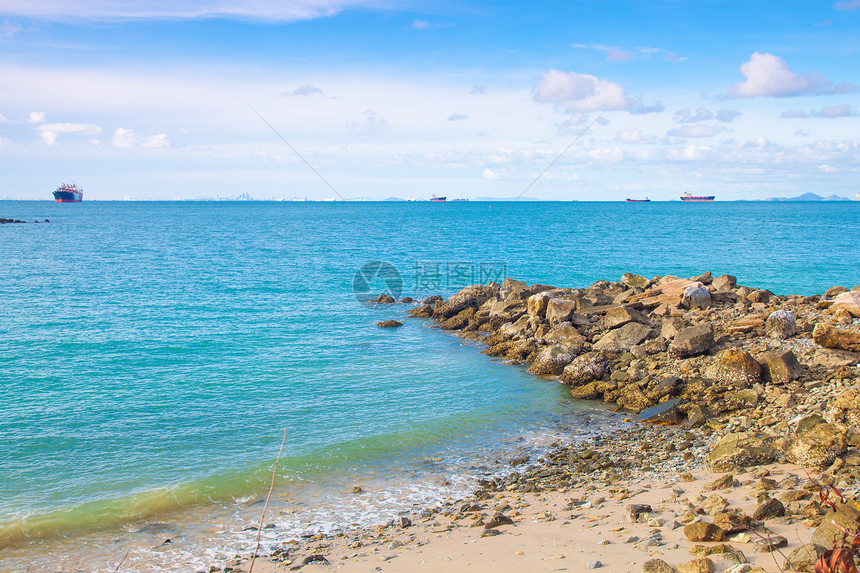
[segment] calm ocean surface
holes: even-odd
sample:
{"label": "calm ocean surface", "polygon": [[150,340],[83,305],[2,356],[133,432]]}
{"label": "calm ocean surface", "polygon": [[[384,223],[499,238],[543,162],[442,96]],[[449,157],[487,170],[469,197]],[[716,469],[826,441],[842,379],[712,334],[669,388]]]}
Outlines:
{"label": "calm ocean surface", "polygon": [[[254,533],[241,530],[257,520],[284,428],[287,434],[267,538],[271,542],[345,523],[368,523],[469,490],[474,466],[504,468],[505,456],[539,452],[555,439],[573,439],[620,422],[601,405],[572,403],[558,383],[539,379],[480,354],[477,349],[423,321],[403,318],[407,305],[377,308],[359,303],[353,289],[358,272],[376,294],[388,288],[418,298],[509,276],[534,283],[584,287],[599,279],[615,280],[628,271],[648,276],[734,273],[741,284],[769,289],[778,294],[816,294],[836,284],[852,287],[860,282],[860,203],[444,203],[94,202],[59,204],[45,202],[0,202],[0,218],[51,219],[51,224],[0,225],[0,571],[74,568],[111,571],[128,550],[128,564],[188,571],[249,548]],[[386,261],[399,273],[403,288],[361,269],[370,261]],[[375,322],[392,318],[403,320],[401,329],[379,329]],[[362,485],[368,494],[352,496],[352,485]]]}

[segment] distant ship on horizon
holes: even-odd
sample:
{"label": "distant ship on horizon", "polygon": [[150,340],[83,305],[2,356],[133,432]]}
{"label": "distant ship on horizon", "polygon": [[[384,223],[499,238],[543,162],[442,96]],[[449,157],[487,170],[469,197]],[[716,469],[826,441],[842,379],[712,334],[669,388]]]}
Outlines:
{"label": "distant ship on horizon", "polygon": [[713,202],[716,196],[695,196],[688,192],[686,192],[680,197],[683,202]]}
{"label": "distant ship on horizon", "polygon": [[434,194],[434,195],[431,196],[430,201],[433,202],[445,202],[447,198],[446,196],[438,196]]}
{"label": "distant ship on horizon", "polygon": [[628,198],[627,197],[626,202],[631,203],[649,203],[652,201],[647,197],[646,197],[642,199],[634,199]]}
{"label": "distant ship on horizon", "polygon": [[70,185],[64,183],[57,189],[53,191],[54,201],[57,202],[82,202],[83,190],[74,184]]}

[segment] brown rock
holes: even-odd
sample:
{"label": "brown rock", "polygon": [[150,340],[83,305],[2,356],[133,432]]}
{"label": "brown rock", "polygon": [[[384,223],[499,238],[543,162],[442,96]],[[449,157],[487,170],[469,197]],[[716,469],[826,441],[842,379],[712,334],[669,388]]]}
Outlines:
{"label": "brown rock", "polygon": [[545,315],[550,324],[554,326],[569,319],[578,308],[578,301],[564,298],[553,298],[548,301]]}
{"label": "brown rock", "polygon": [[635,412],[639,412],[651,405],[650,400],[644,394],[639,387],[638,383],[633,382],[623,387],[619,395],[615,400],[618,406],[624,409]]}
{"label": "brown rock", "polygon": [[785,569],[791,568],[791,570],[810,573],[814,573],[815,564],[818,560],[821,552],[819,547],[810,543],[795,548],[787,557]]}
{"label": "brown rock", "polygon": [[775,498],[769,498],[757,506],[752,516],[754,520],[759,521],[785,515],[785,507],[782,502]]}
{"label": "brown rock", "polygon": [[790,445],[787,457],[790,461],[810,469],[822,469],[832,463],[835,458],[846,451],[847,429],[840,424],[833,424],[826,423],[816,425],[811,429],[798,435]]}
{"label": "brown rock", "polygon": [[703,522],[701,521],[688,524],[684,528],[684,534],[690,541],[723,541],[724,537],[724,531],[713,523]]}
{"label": "brown rock", "polygon": [[709,491],[730,489],[734,487],[734,475],[729,473],[717,478],[710,482],[705,485],[703,491]]}
{"label": "brown rock", "polygon": [[632,322],[637,322],[643,324],[648,324],[647,318],[640,312],[624,305],[621,305],[616,307],[609,309],[604,316],[602,323],[605,329],[611,329],[619,327]]}
{"label": "brown rock", "polygon": [[650,334],[651,330],[649,326],[639,323],[631,322],[619,328],[611,330],[602,336],[598,342],[593,345],[594,350],[603,350],[610,353],[619,354],[629,350],[643,341]]}
{"label": "brown rock", "polygon": [[676,567],[676,573],[714,573],[715,570],[713,561],[707,557],[700,558],[681,564]]}
{"label": "brown rock", "polygon": [[735,288],[737,284],[737,278],[731,275],[723,274],[713,279],[712,286],[718,291],[729,291]]}
{"label": "brown rock", "polygon": [[625,273],[621,278],[620,282],[624,285],[628,287],[645,287],[650,281],[643,276],[629,273]]}
{"label": "brown rock", "polygon": [[840,393],[827,407],[824,414],[827,421],[847,424],[851,427],[860,427],[860,385],[855,385]]}
{"label": "brown rock", "polygon": [[527,312],[530,317],[546,317],[549,302],[552,297],[548,292],[541,292],[530,296],[527,300]]}
{"label": "brown rock", "polygon": [[669,353],[674,356],[684,358],[707,352],[714,344],[714,334],[713,327],[708,323],[703,323],[698,325],[686,328],[680,331],[675,337],[669,347]]}
{"label": "brown rock", "polygon": [[661,559],[652,559],[645,562],[642,567],[642,573],[675,573],[675,570],[666,562]]}
{"label": "brown rock", "polygon": [[847,499],[843,502],[831,494],[830,498],[834,505],[828,512],[812,536],[811,543],[821,547],[832,548],[840,544],[846,535],[842,530],[848,530],[847,538],[851,539],[855,535],[860,534],[860,503],[854,500]]}
{"label": "brown rock", "polygon": [[803,368],[791,350],[782,350],[765,354],[762,358],[762,379],[766,382],[773,384],[785,385],[791,381],[796,379],[803,373]]}
{"label": "brown rock", "polygon": [[562,373],[564,369],[576,356],[577,349],[571,346],[564,344],[557,344],[540,350],[528,370],[529,373],[539,375],[558,375]]}
{"label": "brown rock", "polygon": [[775,458],[775,452],[766,442],[749,434],[743,433],[731,433],[724,436],[713,448],[707,457],[708,462],[715,471],[731,471],[735,466],[744,467],[754,466],[772,463]]}
{"label": "brown rock", "polygon": [[718,383],[741,388],[746,388],[759,382],[761,378],[761,366],[751,355],[741,348],[732,348],[719,353],[716,361],[708,370],[707,376]]}
{"label": "brown rock", "polygon": [[378,322],[376,323],[378,327],[389,328],[395,327],[399,327],[403,325],[404,324],[400,322],[395,320],[386,320],[388,321],[384,321]]}
{"label": "brown rock", "polygon": [[860,352],[860,332],[835,327],[823,324],[817,324],[813,331],[813,340],[818,344],[826,348],[834,348],[856,352]]}
{"label": "brown rock", "polygon": [[396,302],[396,298],[395,300],[392,296],[385,294],[381,294],[375,301],[376,304],[392,304]]}
{"label": "brown rock", "polygon": [[833,311],[841,309],[845,310],[851,314],[855,318],[860,318],[860,291],[848,291],[840,294],[835,297],[833,305],[830,307]]}
{"label": "brown rock", "polygon": [[720,512],[714,518],[714,524],[721,528],[726,535],[739,532],[744,531],[750,528],[752,524],[753,518],[740,512]]}
{"label": "brown rock", "polygon": [[570,394],[571,398],[586,400],[591,400],[599,398],[603,393],[599,390],[599,382],[595,381],[588,383],[581,386],[577,386],[571,389]]}

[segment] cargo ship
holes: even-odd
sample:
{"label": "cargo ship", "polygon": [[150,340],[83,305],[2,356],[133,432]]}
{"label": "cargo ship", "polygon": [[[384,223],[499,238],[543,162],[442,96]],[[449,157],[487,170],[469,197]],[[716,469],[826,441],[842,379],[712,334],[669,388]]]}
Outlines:
{"label": "cargo ship", "polygon": [[430,201],[433,202],[445,202],[447,198],[446,196],[436,196],[435,194],[431,196]]}
{"label": "cargo ship", "polygon": [[713,202],[716,196],[695,196],[689,193],[690,192],[686,192],[680,197],[682,201],[687,202]]}
{"label": "cargo ship", "polygon": [[649,203],[652,201],[647,197],[646,197],[642,199],[634,199],[628,198],[627,197],[626,202],[631,203]]}
{"label": "cargo ship", "polygon": [[53,194],[55,202],[82,202],[83,190],[75,185],[62,184],[57,190],[53,191]]}

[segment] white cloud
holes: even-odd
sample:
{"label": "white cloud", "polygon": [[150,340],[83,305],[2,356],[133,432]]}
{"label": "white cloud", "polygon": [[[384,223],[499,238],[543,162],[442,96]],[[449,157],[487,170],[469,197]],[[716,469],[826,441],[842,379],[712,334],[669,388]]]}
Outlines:
{"label": "white cloud", "polygon": [[348,128],[351,133],[363,135],[372,135],[380,133],[387,130],[389,126],[388,122],[382,118],[373,110],[365,110],[360,117],[352,121],[348,124]]}
{"label": "white cloud", "polygon": [[826,119],[849,117],[860,115],[853,107],[847,104],[830,106],[824,106],[819,110],[814,110],[807,112],[800,110],[788,110],[781,113],[780,118],[787,119],[828,118]]}
{"label": "white cloud", "polygon": [[675,121],[681,123],[692,123],[711,120],[714,116],[712,112],[704,108],[698,108],[694,114],[688,109],[682,109],[675,112],[674,119]]}
{"label": "white cloud", "polygon": [[535,101],[562,105],[567,111],[572,113],[608,110],[628,110],[631,105],[623,88],[616,83],[601,79],[591,75],[572,72],[564,72],[557,70],[551,70],[543,74],[534,92]]}
{"label": "white cloud", "polygon": [[0,37],[7,38],[12,38],[19,33],[23,29],[20,25],[12,23],[5,19],[0,25]]}
{"label": "white cloud", "polygon": [[726,128],[721,126],[695,125],[682,125],[684,126],[667,131],[668,136],[688,138],[694,138],[711,137],[727,130]]}
{"label": "white cloud", "polygon": [[791,71],[786,62],[781,58],[773,54],[756,52],[751,55],[750,60],[740,66],[740,70],[745,80],[729,88],[726,97],[731,98],[772,97],[787,97],[808,94],[849,93],[856,91],[857,87],[849,84],[843,83],[831,89],[832,81],[820,73],[811,73],[804,76],[800,76]]}
{"label": "white cloud", "polygon": [[143,137],[137,135],[132,129],[122,128],[117,128],[114,132],[112,142],[115,147],[122,148],[130,148],[139,146],[146,148],[161,148],[170,147],[170,143],[165,133]]}
{"label": "white cloud", "polygon": [[430,27],[430,23],[426,21],[418,20],[416,19],[413,23],[411,27],[414,29],[421,30],[427,29]]}
{"label": "white cloud", "polygon": [[842,0],[837,2],[833,6],[834,9],[848,11],[860,9],[860,0]]}
{"label": "white cloud", "polygon": [[447,119],[447,121],[457,121],[469,119],[469,116],[465,114],[455,113],[450,115]]}
{"label": "white cloud", "polygon": [[45,112],[29,112],[27,122],[30,123],[41,123],[45,122]]}
{"label": "white cloud", "polygon": [[318,93],[319,94],[323,94],[323,90],[315,86],[311,85],[302,85],[295,89],[290,91],[285,92],[281,94],[282,97],[295,96],[305,96]]}
{"label": "white cloud", "polygon": [[736,110],[724,109],[720,109],[715,116],[715,120],[726,123],[730,123],[736,118],[742,115],[741,111]]}
{"label": "white cloud", "polygon": [[485,86],[481,85],[474,85],[472,89],[469,93],[472,95],[479,94],[487,94],[489,89]]}
{"label": "white cloud", "polygon": [[101,127],[91,124],[70,123],[66,122],[64,123],[53,123],[40,125],[35,129],[40,132],[40,136],[47,145],[54,145],[60,134],[81,135],[95,135],[101,132]]}
{"label": "white cloud", "polygon": [[0,114],[0,123],[6,123],[8,121],[3,114]]}
{"label": "white cloud", "polygon": [[285,21],[304,20],[331,16],[345,9],[353,7],[373,7],[377,4],[376,0],[303,0],[284,2],[273,2],[269,0],[238,0],[231,2],[222,2],[218,0],[175,0],[171,2],[144,0],[127,0],[121,3],[110,0],[30,0],[23,2],[12,0],[0,0],[0,11],[8,15],[52,20],[77,19],[110,20],[198,18],[217,17]]}
{"label": "white cloud", "polygon": [[622,143],[643,144],[655,144],[657,139],[655,135],[642,133],[640,130],[621,130],[615,133],[614,141]]}

